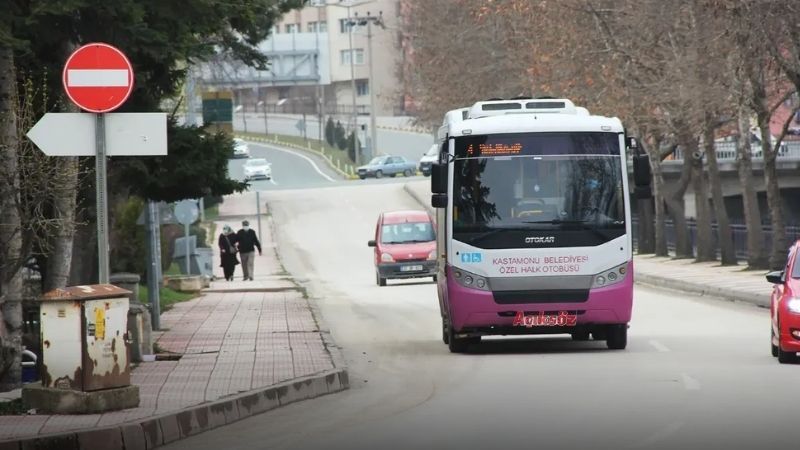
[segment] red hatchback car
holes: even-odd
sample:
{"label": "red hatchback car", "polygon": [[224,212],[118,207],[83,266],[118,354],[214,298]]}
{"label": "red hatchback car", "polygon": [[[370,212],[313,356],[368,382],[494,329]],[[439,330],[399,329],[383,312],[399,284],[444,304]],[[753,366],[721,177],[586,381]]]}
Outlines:
{"label": "red hatchback car", "polygon": [[795,363],[799,361],[797,354],[800,350],[800,239],[790,248],[786,266],[784,270],[767,273],[767,280],[774,284],[771,300],[771,347],[772,355],[778,357],[779,363]]}
{"label": "red hatchback car", "polygon": [[377,222],[374,240],[369,240],[368,245],[375,248],[374,253],[374,258],[376,273],[376,283],[380,286],[385,286],[388,279],[401,279],[425,277],[433,277],[435,282],[437,269],[435,225],[432,217],[424,211],[395,211],[381,213]]}

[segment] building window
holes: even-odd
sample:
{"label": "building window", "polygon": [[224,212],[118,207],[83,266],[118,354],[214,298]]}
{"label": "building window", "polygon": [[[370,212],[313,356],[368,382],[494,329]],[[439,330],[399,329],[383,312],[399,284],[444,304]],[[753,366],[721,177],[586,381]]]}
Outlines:
{"label": "building window", "polygon": [[[354,56],[353,65],[364,65],[364,49],[354,49],[353,52]],[[340,60],[342,65],[350,65],[351,61],[350,57],[351,55],[350,50],[342,50],[340,53]]]}
{"label": "building window", "polygon": [[286,33],[297,33],[298,31],[298,24],[287,24],[285,25]]}
{"label": "building window", "polygon": [[364,96],[369,95],[369,85],[367,80],[357,80],[356,83],[356,88],[357,96]]}
{"label": "building window", "polygon": [[352,27],[352,25],[350,25],[349,20],[348,18],[344,18],[339,20],[340,24],[340,33],[346,33],[350,31]]}
{"label": "building window", "polygon": [[317,28],[319,25],[319,32],[322,33],[327,32],[327,23],[323,21],[324,22],[309,22],[308,25],[308,32],[311,33],[315,33],[317,32]]}

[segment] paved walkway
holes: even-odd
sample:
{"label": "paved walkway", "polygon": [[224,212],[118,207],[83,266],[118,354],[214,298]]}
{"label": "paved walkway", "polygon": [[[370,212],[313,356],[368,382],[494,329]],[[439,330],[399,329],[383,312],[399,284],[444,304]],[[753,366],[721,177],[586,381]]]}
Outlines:
{"label": "paved walkway", "polygon": [[[707,295],[725,299],[746,302],[768,307],[772,285],[765,280],[766,271],[748,271],[742,266],[721,266],[719,262],[697,263],[692,259],[674,259],[667,257],[657,257],[650,255],[636,255],[634,259],[635,278],[637,282],[684,292],[693,295]],[[430,211],[430,180],[408,182],[404,188],[420,205]]]}
{"label": "paved walkway", "polygon": [[[166,414],[179,412],[193,406],[217,401],[238,394],[260,390],[284,382],[314,375],[328,375],[342,368],[339,359],[320,330],[311,305],[302,292],[282,269],[274,249],[270,221],[265,216],[262,220],[263,256],[257,257],[254,281],[242,281],[240,269],[235,282],[217,281],[199,298],[176,305],[160,317],[163,331],[155,333],[159,350],[163,354],[181,355],[179,360],[164,360],[142,363],[132,370],[132,383],[140,387],[140,406],[134,409],[91,415],[46,415],[0,416],[0,448],[5,449],[1,442],[40,435],[119,425]],[[239,198],[220,208],[223,213],[249,212]],[[215,254],[216,267],[220,258]],[[221,278],[221,268],[217,267],[218,274]]]}

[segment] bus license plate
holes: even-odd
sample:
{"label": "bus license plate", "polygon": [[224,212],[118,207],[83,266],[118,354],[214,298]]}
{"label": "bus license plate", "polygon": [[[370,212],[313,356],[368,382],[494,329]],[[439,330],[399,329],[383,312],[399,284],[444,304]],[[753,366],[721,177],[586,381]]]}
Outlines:
{"label": "bus license plate", "polygon": [[422,271],[424,266],[420,265],[410,265],[408,266],[402,266],[401,269],[402,272],[417,271]]}
{"label": "bus license plate", "polygon": [[577,325],[577,315],[566,311],[560,311],[556,314],[544,314],[544,312],[539,312],[539,314],[527,315],[523,311],[518,311],[512,323],[512,326],[518,326],[530,328],[533,327],[546,327],[550,326],[573,327]]}

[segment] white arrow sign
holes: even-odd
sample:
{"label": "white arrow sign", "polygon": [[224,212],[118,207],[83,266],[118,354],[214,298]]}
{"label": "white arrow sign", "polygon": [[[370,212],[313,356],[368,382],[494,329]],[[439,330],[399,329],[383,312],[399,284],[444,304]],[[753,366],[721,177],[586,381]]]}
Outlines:
{"label": "white arrow sign", "polygon": [[[111,156],[128,156],[167,155],[167,126],[166,113],[106,113],[105,117],[106,139],[106,155]],[[95,133],[96,119],[95,114],[77,113],[47,113],[27,132],[27,137],[48,156],[96,156],[96,137]]]}

